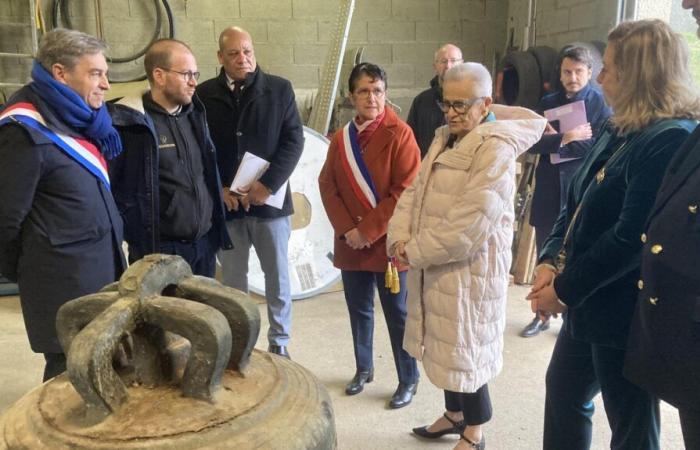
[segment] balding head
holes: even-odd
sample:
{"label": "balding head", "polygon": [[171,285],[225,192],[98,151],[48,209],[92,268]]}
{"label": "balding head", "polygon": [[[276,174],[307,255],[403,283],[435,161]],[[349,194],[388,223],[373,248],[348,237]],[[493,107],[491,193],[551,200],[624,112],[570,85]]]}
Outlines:
{"label": "balding head", "polygon": [[247,75],[255,71],[257,66],[252,39],[251,35],[245,30],[239,27],[230,27],[225,29],[220,33],[219,40],[219,50],[217,54],[219,62],[228,76],[234,80],[244,81]]}
{"label": "balding head", "polygon": [[452,44],[449,43],[444,45],[435,52],[434,63],[435,73],[437,74],[440,84],[442,84],[445,72],[455,65],[463,62],[463,57],[460,48]]}
{"label": "balding head", "polygon": [[172,56],[175,54],[188,54],[192,55],[192,52],[188,45],[181,41],[173,39],[159,39],[148,48],[144,58],[144,67],[148,79],[153,85],[153,71],[157,68],[170,69]]}

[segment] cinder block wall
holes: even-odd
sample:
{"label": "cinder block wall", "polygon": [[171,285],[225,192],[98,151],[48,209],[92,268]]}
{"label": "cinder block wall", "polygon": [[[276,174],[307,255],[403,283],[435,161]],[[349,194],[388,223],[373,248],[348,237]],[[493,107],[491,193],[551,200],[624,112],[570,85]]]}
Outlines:
{"label": "cinder block wall", "polygon": [[[426,88],[433,75],[432,63],[434,51],[444,42],[452,42],[463,48],[466,59],[483,62],[491,68],[505,46],[508,0],[357,0],[348,43],[349,51],[365,46],[365,60],[375,62],[386,69],[389,77],[391,99],[403,108],[402,115],[406,115],[413,95]],[[218,32],[226,26],[237,25],[248,29],[254,38],[258,62],[267,71],[289,78],[300,96],[304,96],[317,88],[335,25],[340,0],[169,0],[176,19],[177,37],[192,46],[204,79],[215,76],[218,66],[216,56]],[[153,25],[153,8],[150,0],[103,0],[104,33],[114,55],[125,55],[141,47],[149,40]],[[28,51],[29,33],[26,28],[5,26],[8,22],[28,22],[27,0],[0,0],[0,51]],[[95,33],[93,0],[72,0],[70,14],[74,27],[90,33]],[[0,64],[0,81],[28,81],[29,65],[27,61],[1,59]],[[111,70],[117,75],[134,69],[122,65]],[[52,2],[44,2],[46,10]]]}
{"label": "cinder block wall", "polygon": [[[617,18],[617,0],[538,0],[534,24],[536,41],[536,45],[547,45],[557,49],[572,41],[605,41],[609,30],[615,25]],[[522,47],[523,39],[523,31],[527,21],[527,0],[510,0],[508,16],[509,30],[513,29],[514,43]]]}

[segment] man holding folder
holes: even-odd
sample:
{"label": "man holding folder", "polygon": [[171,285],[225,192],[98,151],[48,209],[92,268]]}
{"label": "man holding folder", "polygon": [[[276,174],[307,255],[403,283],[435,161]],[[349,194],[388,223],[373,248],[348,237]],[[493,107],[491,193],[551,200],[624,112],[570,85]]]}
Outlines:
{"label": "man holding folder", "polygon": [[[292,198],[287,181],[299,161],[303,147],[303,130],[291,84],[286,79],[264,73],[256,63],[252,38],[248,32],[238,27],[231,27],[222,31],[219,38],[218,59],[222,66],[219,76],[202,83],[196,90],[206,107],[209,127],[215,145],[224,198],[227,208],[227,227],[234,245],[234,250],[221,253],[223,284],[248,292],[247,280],[249,251],[252,244],[258,256],[265,278],[265,290],[270,326],[268,333],[269,351],[289,358],[287,347],[290,338],[291,318],[291,291],[288,270],[288,243],[291,232]],[[242,162],[248,153],[270,164],[256,180],[230,189],[237,172],[251,168]],[[283,189],[284,200],[280,208],[270,205],[270,197]]]}
{"label": "man holding folder", "polygon": [[[535,174],[535,190],[533,196],[530,215],[530,224],[535,228],[537,253],[539,253],[559,214],[561,207],[565,204],[569,183],[589,149],[593,146],[598,131],[612,113],[605,103],[602,93],[589,83],[592,75],[592,56],[585,47],[571,47],[562,54],[560,74],[561,89],[542,98],[535,110],[549,119],[550,123],[541,140],[532,147],[528,152],[540,155]],[[549,317],[537,317],[521,331],[521,337],[531,337],[549,328]]]}

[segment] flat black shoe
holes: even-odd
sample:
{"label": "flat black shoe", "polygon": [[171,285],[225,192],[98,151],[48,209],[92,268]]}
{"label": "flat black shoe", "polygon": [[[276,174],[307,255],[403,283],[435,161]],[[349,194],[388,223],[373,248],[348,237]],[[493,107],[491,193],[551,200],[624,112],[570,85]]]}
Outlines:
{"label": "flat black shoe", "polygon": [[474,449],[479,450],[485,450],[485,438],[482,434],[482,436],[481,440],[477,443],[475,443],[469,439],[462,435],[460,435],[460,439],[463,440]]}
{"label": "flat black shoe", "polygon": [[541,330],[540,325],[541,323],[538,315],[521,331],[520,336],[523,337],[533,337],[537,335]]}
{"label": "flat black shoe", "polygon": [[545,331],[549,329],[550,327],[550,319],[546,319],[548,320],[543,321],[539,327],[540,332],[541,331]]}
{"label": "flat black shoe", "polygon": [[271,353],[284,357],[291,360],[291,357],[288,351],[286,346],[280,345],[275,345],[271,344],[268,348],[268,352]]}
{"label": "flat black shoe", "polygon": [[400,382],[389,403],[389,407],[392,409],[396,409],[404,407],[411,403],[413,396],[417,391],[417,383],[406,383]]}
{"label": "flat black shoe", "polygon": [[421,437],[429,439],[437,439],[443,436],[450,434],[455,434],[460,435],[464,432],[465,425],[464,421],[455,421],[450,418],[447,414],[443,414],[443,417],[451,423],[451,427],[449,427],[433,432],[427,430],[428,426],[417,427],[412,429],[413,433]]}
{"label": "flat black shoe", "polygon": [[363,391],[365,383],[369,383],[373,381],[373,368],[368,371],[357,371],[355,375],[351,381],[347,385],[345,391],[346,395],[355,395]]}

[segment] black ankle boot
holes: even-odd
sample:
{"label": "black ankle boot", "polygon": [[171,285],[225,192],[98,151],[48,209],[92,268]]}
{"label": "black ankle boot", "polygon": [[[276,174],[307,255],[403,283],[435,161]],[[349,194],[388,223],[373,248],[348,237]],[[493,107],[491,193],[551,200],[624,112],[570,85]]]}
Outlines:
{"label": "black ankle boot", "polygon": [[367,371],[357,371],[355,375],[351,381],[347,385],[345,391],[346,395],[355,395],[363,391],[365,383],[369,383],[373,381],[373,368]]}
{"label": "black ankle boot", "polygon": [[411,403],[413,396],[417,391],[417,383],[406,383],[400,382],[389,403],[389,407],[392,409],[397,409],[406,406]]}

